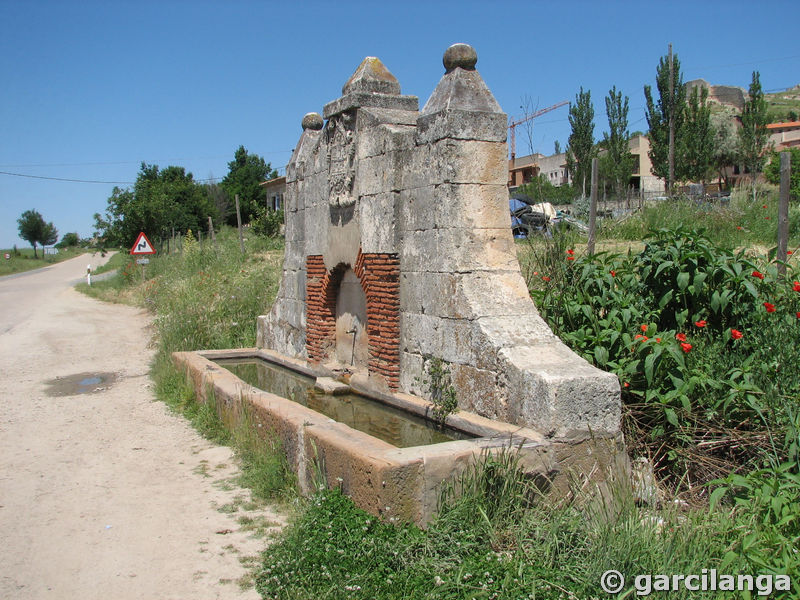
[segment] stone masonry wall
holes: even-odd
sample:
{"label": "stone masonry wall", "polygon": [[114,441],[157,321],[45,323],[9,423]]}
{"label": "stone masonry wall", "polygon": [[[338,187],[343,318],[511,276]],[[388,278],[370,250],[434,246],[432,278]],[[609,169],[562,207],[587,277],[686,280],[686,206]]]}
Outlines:
{"label": "stone masonry wall", "polygon": [[343,88],[343,96],[325,106],[323,115],[308,114],[303,121],[304,131],[287,168],[286,215],[286,254],[280,291],[269,315],[259,318],[258,346],[330,365],[337,272],[353,268],[367,297],[367,324],[354,335],[368,335],[369,360],[352,368],[377,388],[428,395],[424,385],[426,366],[433,356],[443,360],[450,371],[460,407],[490,418],[531,427],[555,438],[618,433],[620,416],[619,384],[615,376],[598,370],[572,352],[553,335],[536,310],[519,269],[510,224],[507,187],[507,119],[475,68],[477,56],[471,47],[459,43],[444,53],[445,74],[420,112],[416,97],[400,95],[400,84],[376,58],[366,58]]}

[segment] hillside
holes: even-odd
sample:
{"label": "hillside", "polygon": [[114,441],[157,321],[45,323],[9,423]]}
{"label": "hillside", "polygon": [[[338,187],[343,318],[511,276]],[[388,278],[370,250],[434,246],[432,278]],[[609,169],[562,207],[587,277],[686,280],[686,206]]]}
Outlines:
{"label": "hillside", "polygon": [[784,91],[764,95],[768,103],[768,112],[771,122],[775,122],[796,121],[800,120],[800,83]]}

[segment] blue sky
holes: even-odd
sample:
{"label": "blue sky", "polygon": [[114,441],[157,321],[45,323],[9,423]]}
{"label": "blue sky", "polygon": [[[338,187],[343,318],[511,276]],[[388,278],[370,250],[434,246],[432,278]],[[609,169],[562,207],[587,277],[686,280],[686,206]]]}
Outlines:
{"label": "blue sky", "polygon": [[[768,2],[600,2],[446,2],[406,0],[399,2],[281,2],[142,0],[70,1],[0,0],[0,171],[42,177],[114,182],[134,182],[141,162],[184,166],[197,179],[222,178],[237,146],[242,145],[277,167],[284,167],[301,132],[301,116],[340,96],[342,86],[365,56],[378,56],[399,80],[404,94],[417,95],[422,106],[443,74],[442,54],[450,44],[463,41],[476,47],[480,73],[507,114],[520,117],[525,99],[542,108],[574,97],[581,86],[591,91],[596,113],[595,134],[599,139],[605,127],[603,98],[613,84],[630,98],[630,128],[645,130],[643,84],[654,84],[656,64],[671,42],[680,59],[685,80],[701,77],[713,83],[747,87],[753,70],[759,70],[765,90],[785,89],[800,82],[800,48],[795,44],[796,0]],[[93,213],[104,211],[114,184],[65,182],[0,174],[0,247],[28,246],[18,235],[16,219],[27,209],[36,209],[63,234],[75,230],[83,237],[92,234]],[[535,120],[532,150],[552,154],[555,139],[564,146],[569,133],[566,106]],[[530,152],[527,137],[518,129],[518,156]]]}

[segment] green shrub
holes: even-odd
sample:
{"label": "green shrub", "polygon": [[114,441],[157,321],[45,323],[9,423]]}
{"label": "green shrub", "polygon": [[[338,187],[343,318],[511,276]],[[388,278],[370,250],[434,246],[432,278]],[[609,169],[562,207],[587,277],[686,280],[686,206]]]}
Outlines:
{"label": "green shrub", "polygon": [[[256,587],[264,599],[350,598],[377,599],[436,599],[461,600],[465,598],[546,599],[605,597],[600,588],[600,577],[606,570],[617,569],[626,575],[630,590],[634,573],[696,573],[719,564],[732,540],[727,515],[700,511],[683,514],[668,510],[660,513],[641,512],[623,490],[611,503],[557,502],[543,496],[532,480],[524,474],[514,451],[496,455],[484,454],[443,492],[441,511],[424,532],[411,525],[386,523],[358,509],[338,490],[324,490],[311,497],[299,516],[265,552]],[[671,595],[677,598],[702,597],[683,590]]]}
{"label": "green shrub", "polygon": [[273,238],[279,236],[281,232],[281,227],[284,223],[284,214],[283,210],[274,210],[263,207],[258,207],[255,215],[251,222],[251,229],[256,235],[269,238]]}
{"label": "green shrub", "polygon": [[[790,155],[791,174],[790,177],[790,189],[791,199],[796,202],[800,202],[800,147],[793,147],[786,150]],[[769,160],[764,170],[764,174],[768,181],[776,185],[780,185],[780,153],[774,151],[769,155]]]}
{"label": "green shrub", "polygon": [[657,468],[675,484],[699,485],[758,459],[767,427],[781,433],[786,425],[782,407],[786,400],[800,396],[800,368],[795,341],[800,333],[800,294],[792,280],[779,280],[776,265],[716,245],[701,231],[682,228],[650,232],[643,251],[635,255],[598,254],[591,257],[580,256],[556,239],[530,286],[542,316],[567,345],[597,366],[615,373],[621,381],[628,441],[635,451],[653,456]]}

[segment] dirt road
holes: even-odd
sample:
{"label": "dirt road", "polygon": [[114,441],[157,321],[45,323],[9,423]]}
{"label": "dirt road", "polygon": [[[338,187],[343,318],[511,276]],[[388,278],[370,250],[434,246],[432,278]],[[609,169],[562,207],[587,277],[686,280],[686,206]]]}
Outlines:
{"label": "dirt road", "polygon": [[182,419],[155,400],[147,370],[151,356],[147,314],[132,307],[100,303],[74,291],[71,286],[85,275],[87,262],[95,266],[102,260],[87,255],[38,271],[0,279],[0,583],[0,599],[165,599],[258,598],[253,588],[242,592],[237,583],[267,540],[252,537],[251,520],[277,528],[283,518],[267,508],[244,512],[249,494],[230,481],[236,475],[230,450],[207,443]]}

